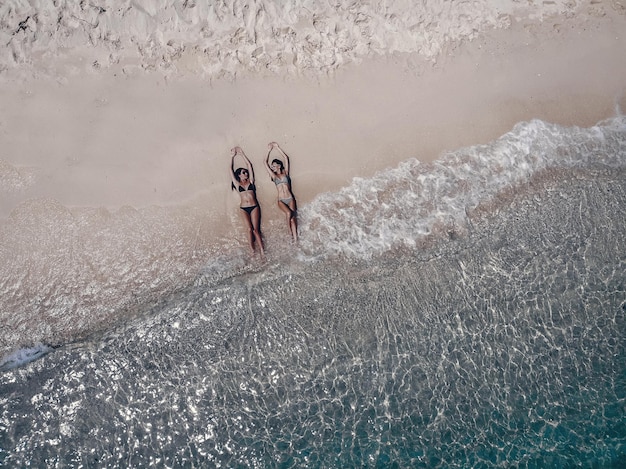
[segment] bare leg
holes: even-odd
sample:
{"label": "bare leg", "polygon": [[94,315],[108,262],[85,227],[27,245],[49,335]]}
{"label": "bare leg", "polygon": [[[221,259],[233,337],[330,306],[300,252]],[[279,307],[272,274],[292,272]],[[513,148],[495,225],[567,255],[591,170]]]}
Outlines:
{"label": "bare leg", "polygon": [[264,247],[260,228],[260,224],[261,214],[260,209],[258,206],[252,211],[251,216],[252,230],[253,230],[252,234],[256,241],[258,245],[262,256],[264,256]]}
{"label": "bare leg", "polygon": [[280,209],[285,215],[287,224],[293,239],[297,242],[297,229],[296,210],[296,206],[295,199],[292,199],[288,205],[279,200],[278,205]]}
{"label": "bare leg", "polygon": [[297,208],[295,198],[290,202],[289,207],[291,210],[292,214],[290,220],[290,227],[293,239],[297,242],[298,238],[297,223]]}
{"label": "bare leg", "polygon": [[247,236],[249,245],[252,252],[253,255],[255,250],[254,247],[254,230],[252,222],[251,215],[246,212],[247,211],[241,210],[244,220],[245,221],[247,230],[246,231]]}

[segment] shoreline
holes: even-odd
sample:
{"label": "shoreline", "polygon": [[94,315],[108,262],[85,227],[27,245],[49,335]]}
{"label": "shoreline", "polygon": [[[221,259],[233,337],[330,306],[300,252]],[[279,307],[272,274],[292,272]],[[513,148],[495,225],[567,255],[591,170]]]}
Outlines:
{"label": "shoreline", "polygon": [[[435,65],[412,53],[372,58],[323,78],[280,76],[208,83],[189,75],[173,81],[155,73],[123,78],[113,69],[56,80],[9,81],[0,88],[0,99],[5,111],[0,117],[0,191],[0,233],[5,282],[3,307],[10,337],[0,339],[0,348],[26,340],[45,341],[60,331],[88,330],[95,324],[106,323],[144,298],[160,297],[197,273],[226,251],[231,254],[222,268],[236,270],[248,260],[237,195],[229,189],[230,148],[239,144],[255,164],[267,244],[279,251],[285,238],[284,217],[276,206],[276,191],[261,165],[270,141],[277,141],[291,158],[295,195],[301,208],[322,192],[340,190],[356,177],[365,178],[412,158],[431,163],[446,152],[495,140],[519,122],[538,119],[567,126],[587,127],[614,115],[616,107],[626,108],[626,33],[626,16],[615,15],[572,18],[556,29],[553,23],[519,22],[448,50]],[[433,229],[446,230],[445,219]],[[324,232],[316,228],[308,230],[313,236]],[[406,230],[415,230],[415,217]]]}

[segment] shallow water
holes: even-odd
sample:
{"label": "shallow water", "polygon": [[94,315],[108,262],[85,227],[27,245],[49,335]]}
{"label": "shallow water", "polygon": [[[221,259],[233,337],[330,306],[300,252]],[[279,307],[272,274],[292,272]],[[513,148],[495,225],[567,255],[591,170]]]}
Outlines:
{"label": "shallow water", "polygon": [[625,463],[626,335],[626,229],[626,174],[622,166],[543,170],[512,190],[474,208],[463,234],[448,231],[429,247],[410,248],[405,245],[363,257],[345,255],[283,260],[217,279],[209,269],[177,292],[152,303],[134,320],[77,344],[65,346],[39,360],[1,374],[0,459],[7,467],[28,465],[110,467],[124,466],[255,467],[502,467],[618,467]]}

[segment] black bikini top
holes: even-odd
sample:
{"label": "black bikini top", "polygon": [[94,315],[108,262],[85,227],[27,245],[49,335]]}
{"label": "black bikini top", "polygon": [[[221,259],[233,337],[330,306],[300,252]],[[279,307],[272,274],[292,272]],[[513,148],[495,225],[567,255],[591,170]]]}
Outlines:
{"label": "black bikini top", "polygon": [[256,190],[256,188],[254,184],[252,183],[250,184],[249,184],[247,188],[242,187],[240,184],[238,188],[239,192],[251,191],[255,192]]}

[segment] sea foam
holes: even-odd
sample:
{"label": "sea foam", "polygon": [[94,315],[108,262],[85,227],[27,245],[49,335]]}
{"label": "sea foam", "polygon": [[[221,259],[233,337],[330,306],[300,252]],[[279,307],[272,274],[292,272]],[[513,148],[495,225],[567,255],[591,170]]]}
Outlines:
{"label": "sea foam", "polygon": [[395,168],[380,172],[371,178],[354,178],[351,184],[338,192],[322,194],[301,211],[302,249],[311,256],[339,254],[367,258],[393,248],[417,246],[433,234],[454,237],[466,231],[469,221],[469,213],[481,204],[485,204],[505,189],[509,190],[526,182],[542,171],[553,168],[573,168],[596,165],[618,167],[626,165],[626,117],[616,117],[590,128],[564,127],[537,120],[518,124],[513,130],[489,144],[469,147],[444,155],[435,163],[423,163],[415,159],[409,159]]}
{"label": "sea foam", "polygon": [[40,358],[52,351],[53,348],[41,343],[38,343],[33,346],[20,349],[0,359],[0,372],[5,371],[22,366]]}

